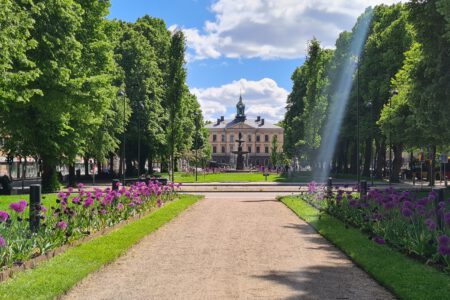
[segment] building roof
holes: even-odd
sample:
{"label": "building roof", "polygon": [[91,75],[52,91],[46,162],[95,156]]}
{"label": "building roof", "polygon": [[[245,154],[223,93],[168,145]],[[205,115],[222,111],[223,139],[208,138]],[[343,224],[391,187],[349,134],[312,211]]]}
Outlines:
{"label": "building roof", "polygon": [[225,120],[223,116],[215,122],[211,124],[207,124],[205,128],[212,129],[225,129],[235,127],[239,127],[239,125],[243,125],[246,127],[255,128],[255,129],[259,128],[270,129],[283,129],[280,127],[264,120],[264,119],[259,116],[256,119],[250,120],[247,119],[245,113],[245,105],[242,100],[242,95],[240,95],[239,100],[236,106],[236,111],[237,111],[235,119],[231,120]]}
{"label": "building roof", "polygon": [[220,118],[217,121],[211,124],[207,124],[205,128],[212,129],[223,129],[230,128],[241,125],[246,125],[253,128],[258,129],[256,128],[275,129],[282,129],[281,127],[267,121],[263,119],[256,121],[258,119],[250,119],[252,120],[247,119],[243,121],[235,119],[231,120],[224,120],[219,122]]}

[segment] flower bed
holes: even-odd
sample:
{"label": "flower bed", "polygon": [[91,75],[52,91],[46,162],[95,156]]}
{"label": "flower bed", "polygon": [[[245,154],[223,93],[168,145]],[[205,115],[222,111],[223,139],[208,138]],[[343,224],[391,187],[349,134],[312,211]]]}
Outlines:
{"label": "flower bed", "polygon": [[430,192],[426,197],[419,197],[417,193],[405,191],[401,192],[392,189],[380,190],[376,189],[369,191],[368,195],[360,199],[354,191],[338,189],[333,193],[332,197],[326,197],[326,193],[320,192],[321,189],[311,184],[310,193],[302,196],[305,200],[348,224],[359,228],[368,234],[374,242],[381,244],[387,243],[393,247],[407,254],[424,260],[428,263],[436,264],[450,271],[450,200],[437,202],[435,192]]}
{"label": "flower bed", "polygon": [[55,205],[51,207],[40,206],[41,226],[35,234],[30,231],[28,219],[23,215],[28,203],[23,200],[9,204],[10,211],[0,211],[0,267],[4,268],[21,264],[25,261],[44,254],[58,247],[100,230],[114,225],[133,216],[147,211],[152,208],[160,206],[174,198],[176,188],[173,184],[165,186],[155,183],[138,183],[128,188],[119,186],[118,190],[104,189],[95,189],[93,193],[86,191],[80,184],[77,191],[70,189],[66,192],[59,192]]}

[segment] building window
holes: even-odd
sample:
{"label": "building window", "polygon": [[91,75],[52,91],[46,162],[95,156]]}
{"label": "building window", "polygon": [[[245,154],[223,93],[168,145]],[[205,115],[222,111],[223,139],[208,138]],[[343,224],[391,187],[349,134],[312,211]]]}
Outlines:
{"label": "building window", "polygon": [[217,141],[217,137],[214,133],[213,138],[213,142],[216,142]]}
{"label": "building window", "polygon": [[265,135],[265,142],[269,142],[269,135]]}
{"label": "building window", "polygon": [[221,147],[222,153],[223,153],[227,152],[225,150],[225,146],[223,146]]}
{"label": "building window", "polygon": [[251,153],[252,151],[252,147],[250,146],[248,146],[248,152]]}
{"label": "building window", "polygon": [[230,142],[234,143],[234,135],[232,135],[234,134],[230,135]]}
{"label": "building window", "polygon": [[221,136],[221,142],[225,142],[226,141],[225,136],[223,133]]}
{"label": "building window", "polygon": [[230,147],[230,152],[234,150],[234,144],[231,144]]}
{"label": "building window", "polygon": [[248,142],[252,142],[252,136],[250,135],[248,135]]}
{"label": "building window", "polygon": [[215,146],[213,146],[213,153],[217,153],[217,147]]}
{"label": "building window", "polygon": [[260,148],[258,145],[256,148],[256,153],[260,153]]}
{"label": "building window", "polygon": [[269,147],[267,146],[265,146],[265,153],[269,153]]}
{"label": "building window", "polygon": [[260,142],[260,137],[258,134],[256,137],[256,142]]}

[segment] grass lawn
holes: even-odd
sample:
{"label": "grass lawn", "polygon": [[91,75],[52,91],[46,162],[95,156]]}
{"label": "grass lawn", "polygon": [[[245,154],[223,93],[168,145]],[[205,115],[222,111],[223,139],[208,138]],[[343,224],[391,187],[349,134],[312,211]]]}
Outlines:
{"label": "grass lawn", "polygon": [[[200,171],[198,177],[198,182],[202,183],[219,182],[264,182],[265,178],[262,172],[229,173],[212,173],[203,175]],[[281,174],[271,173],[267,178],[267,182],[309,182],[311,178],[310,173],[301,174],[294,177],[290,177],[282,176]],[[175,175],[175,182],[190,183],[195,182],[195,175],[189,173],[185,173],[177,172]],[[167,177],[167,173],[163,175]]]}
{"label": "grass lawn", "polygon": [[280,200],[301,218],[313,226],[318,232],[348,255],[351,259],[380,283],[391,291],[401,299],[448,299],[450,294],[450,276],[422,263],[409,258],[385,245],[379,245],[370,240],[367,236],[357,229],[353,228],[347,228],[342,222],[335,218],[326,214],[322,214],[317,210],[298,198],[290,196]]}
{"label": "grass lawn", "polygon": [[[11,210],[8,208],[10,203],[15,202],[16,202],[22,199],[26,201],[29,205],[29,194],[24,194],[22,195],[7,195],[9,196],[4,195],[0,196],[0,210],[9,211]],[[41,197],[42,204],[49,209],[52,205],[56,204],[57,194],[43,194]],[[24,214],[28,215],[28,206]]]}
{"label": "grass lawn", "polygon": [[0,299],[53,299],[61,295],[66,292],[90,273],[95,271],[104,265],[113,261],[123,254],[134,244],[135,244],[145,236],[154,231],[178,215],[184,210],[199,200],[202,197],[193,195],[180,195],[178,200],[169,203],[147,216],[108,234],[94,239],[70,249],[50,260],[41,264],[36,268],[19,273],[12,279],[6,281],[0,284]]}

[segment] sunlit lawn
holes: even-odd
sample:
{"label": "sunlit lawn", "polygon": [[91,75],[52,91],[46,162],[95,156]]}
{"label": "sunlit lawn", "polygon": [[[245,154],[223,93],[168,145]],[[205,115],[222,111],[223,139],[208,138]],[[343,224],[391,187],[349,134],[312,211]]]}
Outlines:
{"label": "sunlit lawn", "polygon": [[[22,199],[29,203],[29,194],[25,194],[23,195],[10,195],[6,196],[4,195],[0,196],[0,210],[9,210],[9,204],[13,202],[16,202]],[[42,204],[48,208],[52,207],[56,202],[57,194],[45,194],[41,196],[41,198]],[[28,209],[27,207],[26,213],[28,216]]]}
{"label": "sunlit lawn", "polygon": [[[262,182],[266,181],[264,176],[262,172],[257,172],[249,173],[251,172],[239,173],[235,172],[225,173],[212,173],[204,174],[200,171],[198,174],[198,182],[202,183],[219,182]],[[306,182],[310,181],[311,177],[309,173],[301,174],[294,177],[289,177],[274,173],[270,173],[270,174],[267,178],[267,182]],[[175,182],[191,183],[195,182],[195,175],[190,173],[183,173],[179,172],[175,174]]]}

